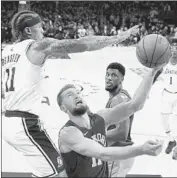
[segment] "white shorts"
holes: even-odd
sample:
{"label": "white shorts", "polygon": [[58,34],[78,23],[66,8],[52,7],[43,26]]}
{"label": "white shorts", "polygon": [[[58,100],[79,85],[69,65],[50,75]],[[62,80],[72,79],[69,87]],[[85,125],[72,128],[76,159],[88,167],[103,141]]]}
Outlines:
{"label": "white shorts", "polygon": [[31,171],[34,177],[53,177],[57,175],[61,172],[63,171],[63,166],[59,152],[50,139],[47,133],[46,132],[40,125],[39,119],[30,116],[28,117],[24,117],[4,116],[3,114],[2,119],[2,135],[4,139],[7,143],[13,147],[23,155],[25,156],[28,163],[31,168]]}
{"label": "white shorts", "polygon": [[135,158],[134,160],[134,158],[129,158],[131,159],[122,160],[110,161],[108,162],[109,172],[109,177],[126,177],[127,173],[130,171],[134,163]]}
{"label": "white shorts", "polygon": [[177,93],[171,93],[165,90],[163,90],[162,95],[162,102],[161,113],[164,114],[176,114],[177,116]]}

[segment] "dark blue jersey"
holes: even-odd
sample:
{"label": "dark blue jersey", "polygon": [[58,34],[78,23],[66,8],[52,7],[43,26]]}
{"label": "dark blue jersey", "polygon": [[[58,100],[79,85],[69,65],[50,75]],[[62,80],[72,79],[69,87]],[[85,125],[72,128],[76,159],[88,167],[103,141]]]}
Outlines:
{"label": "dark blue jersey", "polygon": [[[71,151],[67,153],[61,153],[66,172],[67,172],[68,177],[108,177],[108,167],[107,162],[97,159],[93,157],[84,156],[74,151]],[[90,139],[94,140],[100,144],[105,147],[107,146],[106,136],[105,129],[105,123],[103,118],[96,114],[89,114],[91,126],[91,129],[82,128],[80,127],[70,120],[66,123],[64,127],[67,127],[72,126],[76,127],[83,133],[84,137],[90,138]]]}

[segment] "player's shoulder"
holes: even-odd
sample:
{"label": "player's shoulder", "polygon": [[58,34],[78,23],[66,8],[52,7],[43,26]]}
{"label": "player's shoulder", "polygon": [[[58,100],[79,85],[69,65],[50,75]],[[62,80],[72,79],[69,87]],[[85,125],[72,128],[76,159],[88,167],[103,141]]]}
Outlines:
{"label": "player's shoulder", "polygon": [[37,40],[33,41],[33,42],[30,47],[29,49],[32,51],[38,51],[36,52],[42,51],[49,47],[51,44],[54,45],[56,44],[54,43],[60,41],[58,40],[53,38],[47,37],[46,37],[41,40]]}
{"label": "player's shoulder", "polygon": [[105,121],[104,118],[101,116],[99,112],[95,113],[89,113],[88,115],[92,121],[93,120],[95,123],[99,123],[97,122],[101,123],[101,121],[104,125]]}
{"label": "player's shoulder", "polygon": [[111,106],[113,107],[114,106],[123,102],[126,102],[130,100],[126,93],[124,92],[120,92],[112,98]]}
{"label": "player's shoulder", "polygon": [[66,141],[66,138],[68,140],[71,136],[76,135],[81,133],[81,132],[77,127],[73,126],[65,126],[60,130],[59,135],[60,139],[64,141]]}

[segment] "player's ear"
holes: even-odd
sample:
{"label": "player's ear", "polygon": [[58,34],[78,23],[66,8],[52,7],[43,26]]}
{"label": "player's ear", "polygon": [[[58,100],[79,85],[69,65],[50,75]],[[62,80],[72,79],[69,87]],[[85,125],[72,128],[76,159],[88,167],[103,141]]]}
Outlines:
{"label": "player's ear", "polygon": [[60,108],[63,112],[67,113],[67,108],[63,105],[61,105]]}
{"label": "player's ear", "polygon": [[30,27],[25,27],[25,29],[24,30],[27,35],[31,35],[31,31]]}
{"label": "player's ear", "polygon": [[124,80],[124,77],[122,75],[121,80],[121,84]]}

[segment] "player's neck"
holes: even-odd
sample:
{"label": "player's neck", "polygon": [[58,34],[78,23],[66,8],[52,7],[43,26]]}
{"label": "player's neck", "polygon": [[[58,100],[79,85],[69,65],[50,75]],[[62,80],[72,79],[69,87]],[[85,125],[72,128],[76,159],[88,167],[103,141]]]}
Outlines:
{"label": "player's neck", "polygon": [[109,92],[110,99],[112,97],[113,97],[119,93],[122,88],[122,86],[118,86],[120,87],[116,87],[118,88],[113,91]]}
{"label": "player's neck", "polygon": [[81,127],[85,128],[90,129],[91,125],[90,124],[90,119],[87,113],[84,114],[80,116],[72,116],[74,115],[70,116],[71,121],[72,121],[80,127]]}

